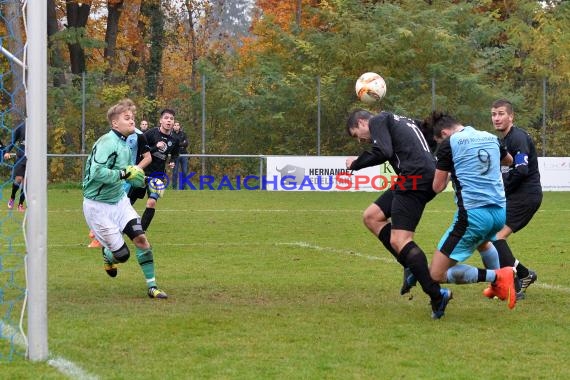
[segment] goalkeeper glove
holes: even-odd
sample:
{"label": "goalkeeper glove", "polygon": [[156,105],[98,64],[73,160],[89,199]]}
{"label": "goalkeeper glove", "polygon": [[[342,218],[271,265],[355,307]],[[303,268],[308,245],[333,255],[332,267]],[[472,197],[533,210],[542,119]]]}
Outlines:
{"label": "goalkeeper glove", "polygon": [[145,182],[145,175],[143,170],[137,166],[131,165],[120,171],[120,179],[124,179],[130,184],[135,187],[144,187]]}
{"label": "goalkeeper glove", "polygon": [[165,185],[164,184],[160,179],[156,178],[151,178],[148,183],[148,187],[151,194],[154,194],[159,198],[163,197],[165,189]]}

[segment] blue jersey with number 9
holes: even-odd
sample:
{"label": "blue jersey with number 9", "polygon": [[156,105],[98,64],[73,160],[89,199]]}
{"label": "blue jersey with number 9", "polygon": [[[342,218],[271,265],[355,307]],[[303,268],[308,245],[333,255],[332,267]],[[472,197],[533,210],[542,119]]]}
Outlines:
{"label": "blue jersey with number 9", "polygon": [[443,141],[438,151],[436,168],[442,170],[450,172],[456,195],[456,201],[459,209],[469,209],[491,205],[505,207],[506,201],[500,166],[500,162],[502,154],[498,137],[487,132],[477,130],[468,126],[462,130],[455,133]]}

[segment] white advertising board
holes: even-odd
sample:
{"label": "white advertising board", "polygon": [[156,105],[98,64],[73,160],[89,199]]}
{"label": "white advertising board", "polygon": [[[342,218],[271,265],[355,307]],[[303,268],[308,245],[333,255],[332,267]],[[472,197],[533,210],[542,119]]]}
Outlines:
{"label": "white advertising board", "polygon": [[570,191],[570,157],[539,157],[538,159],[539,169],[541,177],[541,184],[544,191]]}
{"label": "white advertising board", "polygon": [[[355,171],[350,176],[345,168],[346,156],[267,156],[266,178],[264,188],[270,191],[383,191],[390,187],[396,176],[392,168],[388,163]],[[570,157],[539,157],[538,161],[541,178],[541,184],[544,191],[570,191]],[[449,185],[447,191],[453,190]]]}
{"label": "white advertising board", "polygon": [[396,175],[388,163],[355,171],[351,175],[346,169],[346,156],[267,156],[267,171],[265,189],[271,191],[382,191],[391,186],[391,182]]}

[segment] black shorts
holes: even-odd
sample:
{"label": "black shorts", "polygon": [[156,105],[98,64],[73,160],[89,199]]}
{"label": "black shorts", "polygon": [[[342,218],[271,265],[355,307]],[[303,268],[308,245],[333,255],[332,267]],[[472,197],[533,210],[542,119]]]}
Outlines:
{"label": "black shorts", "polygon": [[25,175],[27,160],[28,159],[24,156],[21,158],[19,158],[15,165],[13,169],[13,176],[16,177],[24,177]]}
{"label": "black shorts", "polygon": [[401,191],[395,190],[389,190],[384,192],[374,203],[379,206],[387,218],[391,218],[392,229],[399,229],[414,232],[420,220],[426,205],[430,201],[434,198],[436,194],[431,188],[431,183],[429,187],[425,186],[416,190]]}
{"label": "black shorts", "polygon": [[517,232],[527,225],[538,210],[541,204],[543,196],[542,194],[517,193],[517,194],[508,195],[506,205],[506,224],[513,232]]}
{"label": "black shorts", "polygon": [[135,203],[132,201],[138,199],[143,199],[147,194],[147,187],[135,187],[131,186],[127,195],[128,197],[131,201],[131,203]]}

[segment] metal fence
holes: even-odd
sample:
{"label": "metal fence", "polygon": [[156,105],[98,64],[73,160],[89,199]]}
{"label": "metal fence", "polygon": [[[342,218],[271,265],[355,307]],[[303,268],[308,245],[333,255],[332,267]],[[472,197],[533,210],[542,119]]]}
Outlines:
{"label": "metal fence", "polygon": [[[201,187],[211,188],[207,185],[204,185],[204,181],[213,186],[219,186],[221,180],[229,180],[230,184],[235,184],[237,179],[242,179],[248,176],[255,176],[261,179],[265,173],[266,155],[227,155],[205,154],[183,154],[182,157],[189,157],[188,173],[186,173],[187,183],[191,183],[197,189]],[[48,182],[80,187],[82,181],[87,154],[48,154]],[[173,170],[167,167],[165,174],[170,186],[172,184]]]}
{"label": "metal fence", "polygon": [[[337,155],[347,153],[343,126],[346,109],[359,105],[354,95],[352,79],[346,79],[344,84],[331,85],[319,77],[289,90],[305,101],[294,100],[287,110],[283,104],[272,104],[269,100],[266,108],[272,108],[273,118],[254,120],[250,113],[237,114],[224,118],[220,117],[220,108],[230,106],[218,102],[210,92],[207,75],[202,75],[200,87],[194,92],[170,101],[180,112],[175,116],[180,120],[190,138],[191,144],[189,151],[203,154],[251,154]],[[466,124],[482,129],[492,130],[490,115],[490,104],[498,97],[508,97],[515,105],[515,123],[529,131],[535,141],[540,156],[570,156],[570,127],[564,98],[570,98],[570,84],[551,84],[547,78],[517,83],[516,87],[525,90],[515,94],[502,93],[500,87],[509,88],[506,83],[477,84],[477,91],[470,92],[469,84],[464,84],[453,94],[443,93],[444,84],[449,88],[449,79],[427,78],[409,82],[388,80],[388,94],[381,104],[382,108],[398,113],[420,118],[434,109],[449,111]],[[56,154],[87,153],[95,139],[107,125],[104,116],[106,103],[97,98],[97,89],[102,80],[97,73],[89,73],[75,79],[68,87],[74,87],[76,92],[71,96],[61,89],[51,89],[51,100],[57,102],[69,102],[69,110],[65,116],[58,112],[48,113],[50,132],[50,152]],[[276,131],[277,141],[271,141],[264,133],[269,130]],[[285,136],[279,135],[278,131],[282,127],[292,131]],[[148,109],[143,103],[139,117],[144,117]],[[302,116],[292,114],[295,107],[303,109]],[[342,103],[334,103],[331,98],[350,99]],[[154,117],[149,120],[152,125],[156,121]],[[237,103],[241,99],[229,100]]]}

